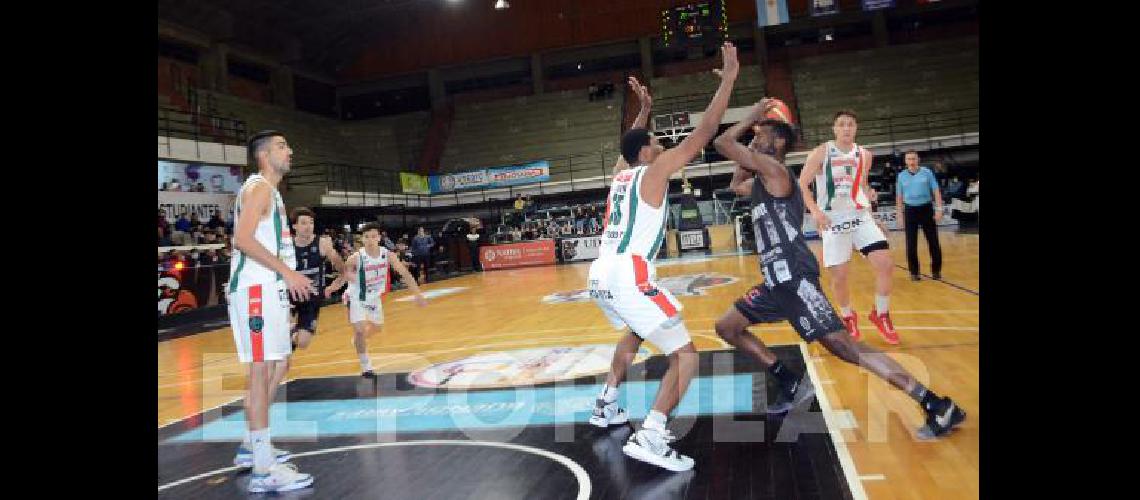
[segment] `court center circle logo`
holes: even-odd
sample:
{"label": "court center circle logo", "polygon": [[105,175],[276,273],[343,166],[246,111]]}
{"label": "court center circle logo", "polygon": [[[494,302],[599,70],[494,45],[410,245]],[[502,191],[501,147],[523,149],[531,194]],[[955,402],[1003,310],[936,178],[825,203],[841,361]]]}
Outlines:
{"label": "court center circle logo", "polygon": [[[439,363],[408,373],[408,381],[416,386],[432,388],[460,388],[464,389],[534,385],[606,373],[610,368],[616,346],[612,344],[593,344],[571,347],[554,347],[522,349],[474,355],[449,362]],[[652,353],[642,345],[632,363],[639,363],[649,358]]]}

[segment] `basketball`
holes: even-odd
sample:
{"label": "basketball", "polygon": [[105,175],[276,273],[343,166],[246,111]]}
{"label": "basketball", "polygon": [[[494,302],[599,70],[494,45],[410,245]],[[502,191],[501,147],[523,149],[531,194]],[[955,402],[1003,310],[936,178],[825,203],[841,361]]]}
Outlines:
{"label": "basketball", "polygon": [[787,123],[794,125],[793,115],[789,107],[782,100],[775,98],[771,98],[771,105],[765,114],[765,118],[782,120]]}

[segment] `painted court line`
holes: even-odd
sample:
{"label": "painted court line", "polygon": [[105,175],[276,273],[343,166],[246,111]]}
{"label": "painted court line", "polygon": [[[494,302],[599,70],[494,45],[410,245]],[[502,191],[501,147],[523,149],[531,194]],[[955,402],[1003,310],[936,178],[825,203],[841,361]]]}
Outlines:
{"label": "painted court line", "polygon": [[[843,471],[851,492],[853,500],[867,500],[867,495],[857,473],[853,459],[847,447],[840,430],[840,426],[835,415],[825,390],[819,385],[820,378],[813,363],[806,363],[807,372],[813,385],[820,388],[815,393],[827,427]],[[801,342],[799,345],[803,359],[811,358],[806,343]]]}

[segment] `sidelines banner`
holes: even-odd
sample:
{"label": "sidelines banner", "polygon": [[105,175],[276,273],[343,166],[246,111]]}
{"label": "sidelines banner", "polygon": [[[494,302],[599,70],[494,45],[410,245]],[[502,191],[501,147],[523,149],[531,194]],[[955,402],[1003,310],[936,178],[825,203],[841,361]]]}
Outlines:
{"label": "sidelines banner", "polygon": [[486,187],[488,183],[487,178],[487,171],[483,169],[453,174],[434,175],[429,178],[429,183],[431,194],[454,191],[473,188]]}
{"label": "sidelines banner", "polygon": [[208,221],[213,210],[222,210],[224,220],[232,217],[233,206],[237,195],[225,193],[168,192],[158,191],[158,208],[164,211],[168,220],[173,224],[184,210],[190,213],[197,213],[200,220],[204,223]]}
{"label": "sidelines banner", "polygon": [[502,187],[537,182],[541,182],[549,180],[549,162],[544,160],[519,165],[499,167],[493,167],[488,169],[488,179],[490,187]]}
{"label": "sidelines banner", "polygon": [[602,237],[599,235],[574,238],[565,238],[561,240],[560,248],[563,259],[566,262],[594,260],[598,258]]}
{"label": "sidelines banner", "polygon": [[177,182],[184,191],[201,182],[208,193],[227,193],[236,194],[245,180],[242,177],[241,166],[223,166],[165,161],[158,161],[158,178],[157,189],[161,190],[163,183]]}
{"label": "sidelines banner", "polygon": [[451,174],[429,176],[428,183],[432,194],[468,189],[502,187],[545,181],[549,180],[549,162],[544,160],[518,165],[499,166]]}
{"label": "sidelines banner", "polygon": [[404,172],[400,172],[400,176],[402,191],[406,194],[431,194],[431,190],[428,178],[414,173]]}
{"label": "sidelines banner", "polygon": [[812,16],[820,16],[834,14],[839,12],[839,8],[838,1],[834,0],[813,0],[812,5]]}
{"label": "sidelines banner", "polygon": [[862,0],[862,4],[863,10],[876,10],[886,8],[891,8],[895,7],[895,0]]}
{"label": "sidelines banner", "polygon": [[480,247],[480,261],[484,270],[502,269],[532,265],[555,264],[555,245],[554,240],[539,240],[537,241],[525,242],[510,244],[486,246]]}
{"label": "sidelines banner", "polygon": [[757,20],[757,26],[769,26],[788,23],[789,19],[787,8],[786,0],[756,0]]}

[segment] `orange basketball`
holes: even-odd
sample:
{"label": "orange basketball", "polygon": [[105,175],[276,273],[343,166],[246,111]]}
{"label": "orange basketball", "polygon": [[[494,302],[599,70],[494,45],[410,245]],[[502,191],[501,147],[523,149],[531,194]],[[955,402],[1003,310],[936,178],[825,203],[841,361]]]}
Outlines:
{"label": "orange basketball", "polygon": [[794,117],[789,107],[781,99],[773,98],[770,100],[772,101],[771,105],[765,114],[765,118],[782,120],[783,121],[790,124],[794,124]]}

